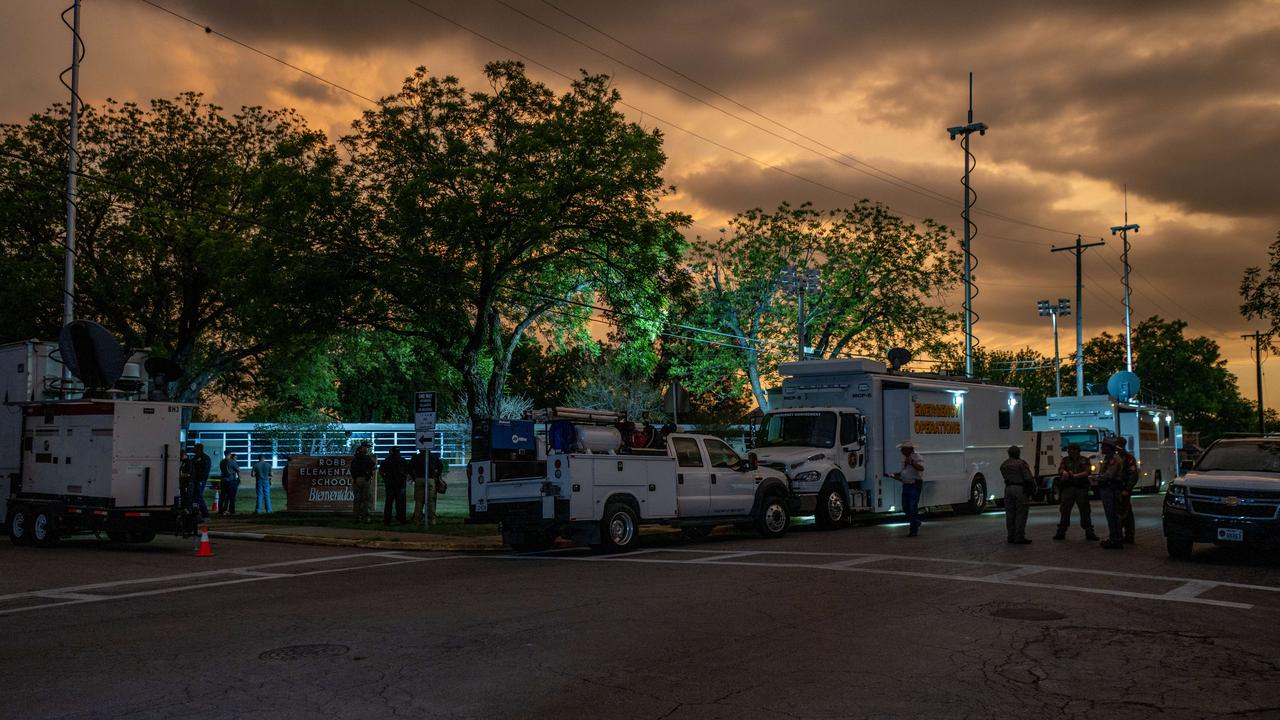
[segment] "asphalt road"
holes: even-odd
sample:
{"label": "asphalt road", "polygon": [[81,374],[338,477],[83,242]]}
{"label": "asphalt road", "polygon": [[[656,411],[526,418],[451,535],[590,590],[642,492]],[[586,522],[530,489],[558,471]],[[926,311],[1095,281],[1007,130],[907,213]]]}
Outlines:
{"label": "asphalt road", "polygon": [[1279,717],[1280,703],[1280,558],[1204,547],[1190,563],[1169,561],[1159,533],[1159,498],[1139,499],[1139,544],[1121,551],[1104,551],[1073,527],[1066,542],[1052,542],[1053,510],[1033,510],[1030,546],[1006,545],[1002,515],[930,518],[916,539],[894,522],[827,532],[804,527],[775,542],[737,533],[694,543],[651,537],[640,551],[617,557],[570,550],[531,556],[469,556],[362,551],[237,541],[218,542],[214,559],[191,558],[189,545],[170,540],[133,548],[72,541],[54,550],[0,546],[0,643],[5,659],[0,718],[653,718],[1015,717],[1132,718]]}

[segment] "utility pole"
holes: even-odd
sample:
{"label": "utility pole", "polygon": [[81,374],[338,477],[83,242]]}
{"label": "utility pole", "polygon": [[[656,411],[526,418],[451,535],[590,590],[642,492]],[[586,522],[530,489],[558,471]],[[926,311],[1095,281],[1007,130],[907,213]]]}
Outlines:
{"label": "utility pole", "polygon": [[[78,120],[80,100],[78,93],[78,83],[79,65],[82,54],[80,38],[80,18],[81,0],[75,0],[72,8],[73,20],[69,26],[72,31],[72,55],[70,68],[71,82],[69,88],[71,97],[70,104],[66,198],[63,316],[63,325],[73,322],[75,313],[75,272],[76,232],[78,153]],[[65,10],[62,19],[66,23]]]}
{"label": "utility pole", "polygon": [[1101,246],[1105,244],[1102,240],[1091,243],[1083,243],[1082,238],[1078,235],[1074,246],[1056,247],[1051,248],[1051,252],[1059,252],[1066,251],[1071,252],[1075,255],[1076,265],[1076,299],[1075,303],[1077,347],[1076,354],[1077,372],[1076,370],[1077,397],[1084,397],[1083,327],[1082,322],[1083,317],[1082,294],[1082,256],[1084,251],[1091,247]]}
{"label": "utility pole", "polygon": [[1124,269],[1123,281],[1124,287],[1126,370],[1131,373],[1133,369],[1131,335],[1131,292],[1130,275],[1131,267],[1129,261],[1130,244],[1127,238],[1127,233],[1131,230],[1136,234],[1139,230],[1139,224],[1130,224],[1128,220],[1127,203],[1127,185],[1125,191],[1125,224],[1120,226],[1113,226],[1109,229],[1113,235],[1120,234],[1123,242],[1123,250],[1122,257]]}
{"label": "utility pole", "polygon": [[1256,368],[1256,376],[1258,411],[1258,431],[1260,435],[1265,435],[1265,417],[1263,401],[1263,397],[1261,345],[1262,334],[1256,330],[1254,333],[1240,336],[1244,339],[1254,339],[1254,352]]}
{"label": "utility pole", "polygon": [[1040,316],[1051,316],[1054,340],[1055,396],[1060,397],[1061,393],[1060,372],[1061,368],[1060,357],[1058,327],[1058,316],[1063,315],[1071,315],[1070,299],[1060,298],[1056,306],[1052,305],[1049,300],[1041,300],[1037,303]]}
{"label": "utility pole", "polygon": [[806,293],[816,293],[820,288],[820,273],[818,269],[793,266],[787,266],[782,269],[781,278],[782,286],[785,292],[797,295],[798,303],[798,323],[797,334],[798,340],[797,359],[803,362],[806,358],[807,322],[806,318],[805,297]]}
{"label": "utility pole", "polygon": [[973,272],[977,264],[972,252],[972,242],[977,227],[970,221],[970,210],[976,202],[970,186],[970,174],[975,164],[975,159],[970,150],[970,136],[974,131],[983,136],[989,127],[984,123],[974,122],[973,103],[973,73],[969,72],[969,104],[966,125],[950,127],[947,130],[952,141],[960,137],[965,159],[965,169],[963,180],[965,197],[962,214],[964,229],[963,243],[965,296],[964,305],[965,357],[965,376],[973,377],[973,358],[974,344],[973,325],[975,320],[973,309],[973,300],[976,294],[973,283]]}

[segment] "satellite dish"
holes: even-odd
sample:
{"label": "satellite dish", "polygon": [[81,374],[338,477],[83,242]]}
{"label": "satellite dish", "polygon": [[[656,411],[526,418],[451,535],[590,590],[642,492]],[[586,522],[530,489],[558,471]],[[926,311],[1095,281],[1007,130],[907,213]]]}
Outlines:
{"label": "satellite dish", "polygon": [[891,348],[887,354],[887,358],[890,364],[890,370],[896,372],[912,360],[912,355],[910,351],[904,348]]}
{"label": "satellite dish", "polygon": [[1127,371],[1118,371],[1107,380],[1107,393],[1119,401],[1127,401],[1138,395],[1140,388],[1140,382],[1137,374]]}
{"label": "satellite dish", "polygon": [[59,335],[59,347],[62,360],[70,372],[84,383],[86,390],[104,390],[112,388],[121,378],[128,358],[126,351],[110,332],[99,324],[86,320],[76,320],[64,326]]}

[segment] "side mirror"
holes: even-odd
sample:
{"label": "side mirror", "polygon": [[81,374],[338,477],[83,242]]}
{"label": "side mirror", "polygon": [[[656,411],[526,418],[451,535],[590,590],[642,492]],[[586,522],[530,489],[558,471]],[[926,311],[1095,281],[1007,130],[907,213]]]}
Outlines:
{"label": "side mirror", "polygon": [[757,456],[753,453],[748,453],[745,463],[748,470],[755,470],[759,468],[758,460]]}

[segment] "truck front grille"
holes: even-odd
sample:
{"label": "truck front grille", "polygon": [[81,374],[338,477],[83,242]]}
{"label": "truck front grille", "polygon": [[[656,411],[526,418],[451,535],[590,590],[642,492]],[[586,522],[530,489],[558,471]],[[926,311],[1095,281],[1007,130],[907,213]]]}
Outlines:
{"label": "truck front grille", "polygon": [[1271,519],[1276,516],[1277,505],[1268,503],[1264,504],[1239,504],[1231,505],[1212,499],[1191,498],[1192,512],[1199,514],[1231,518]]}

